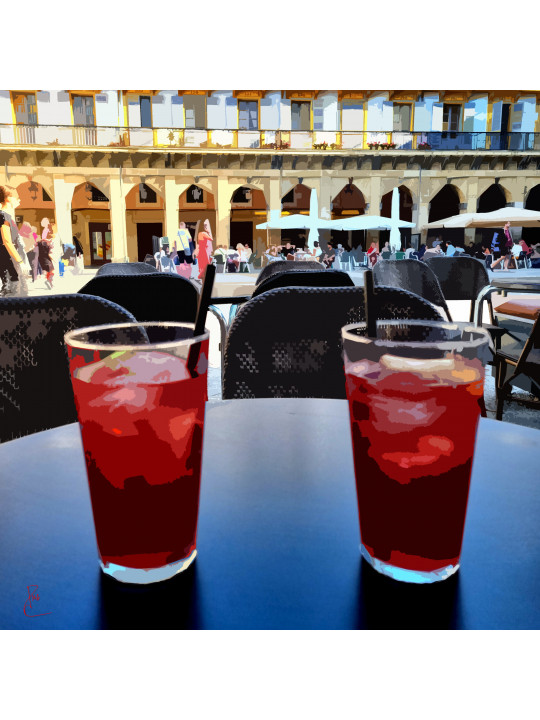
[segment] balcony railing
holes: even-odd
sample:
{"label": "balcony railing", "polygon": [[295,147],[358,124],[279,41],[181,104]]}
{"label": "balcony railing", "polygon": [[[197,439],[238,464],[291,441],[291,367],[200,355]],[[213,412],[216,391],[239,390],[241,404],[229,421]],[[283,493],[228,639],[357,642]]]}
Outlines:
{"label": "balcony railing", "polygon": [[474,151],[540,151],[540,133],[528,132],[428,132],[330,131],[248,130],[190,128],[150,128],[91,126],[42,125],[5,125],[0,125],[0,145],[21,145],[98,147],[131,147],[221,149],[304,151],[360,150],[365,151]]}

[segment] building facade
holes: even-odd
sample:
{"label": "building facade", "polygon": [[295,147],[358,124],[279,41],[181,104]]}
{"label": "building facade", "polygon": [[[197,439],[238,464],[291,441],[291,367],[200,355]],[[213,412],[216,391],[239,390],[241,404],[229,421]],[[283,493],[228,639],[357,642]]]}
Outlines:
{"label": "building facade", "polygon": [[[540,91],[345,91],[111,90],[11,91],[0,91],[0,183],[18,188],[21,201],[17,218],[38,225],[43,216],[53,220],[63,241],[77,235],[83,244],[86,264],[142,259],[152,248],[152,235],[175,236],[180,220],[194,233],[202,220],[209,218],[216,244],[230,246],[242,241],[257,251],[286,239],[302,243],[302,232],[257,231],[256,225],[268,219],[270,212],[308,213],[311,188],[317,189],[321,217],[336,218],[364,213],[390,215],[391,189],[400,188],[400,218],[416,223],[412,233],[419,240],[429,239],[428,223],[459,212],[488,211],[511,205],[540,210]],[[333,233],[333,239],[356,245],[370,243],[380,233],[353,233],[349,236]],[[459,243],[475,239],[475,230],[455,231],[452,239]],[[523,229],[524,238],[540,242],[537,229]]]}

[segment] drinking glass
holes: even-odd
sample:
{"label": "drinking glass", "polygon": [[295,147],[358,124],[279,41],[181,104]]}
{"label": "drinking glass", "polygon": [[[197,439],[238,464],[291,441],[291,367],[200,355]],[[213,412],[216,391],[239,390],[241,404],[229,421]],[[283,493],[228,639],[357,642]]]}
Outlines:
{"label": "drinking glass", "polygon": [[375,570],[396,579],[416,583],[429,583],[445,579],[457,571],[459,566],[476,432],[483,402],[484,367],[489,351],[489,336],[486,330],[465,324],[421,321],[383,321],[376,324],[376,337],[367,337],[366,323],[347,325],[342,330],[347,396],[349,405],[361,538],[361,554]]}
{"label": "drinking glass", "polygon": [[142,584],[164,580],[186,569],[196,557],[196,541],[205,403],[207,396],[208,332],[193,338],[194,324],[172,323],[110,324],[70,331],[65,335],[76,407],[84,450],[98,548],[103,572],[121,581]]}

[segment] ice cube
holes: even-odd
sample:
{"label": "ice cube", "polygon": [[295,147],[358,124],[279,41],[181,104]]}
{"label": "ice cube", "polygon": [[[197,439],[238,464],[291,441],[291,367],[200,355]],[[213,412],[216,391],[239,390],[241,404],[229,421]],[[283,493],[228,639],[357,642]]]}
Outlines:
{"label": "ice cube", "polygon": [[116,352],[97,362],[78,369],[74,371],[74,376],[84,382],[103,385],[110,387],[136,382],[138,384],[160,384],[188,379],[190,375],[183,360],[169,353],[154,351],[137,351]]}

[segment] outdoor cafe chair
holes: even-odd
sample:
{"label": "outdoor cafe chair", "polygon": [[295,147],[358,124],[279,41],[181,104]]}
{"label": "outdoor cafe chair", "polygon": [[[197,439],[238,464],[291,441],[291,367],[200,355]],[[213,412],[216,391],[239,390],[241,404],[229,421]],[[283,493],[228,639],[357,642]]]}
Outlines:
{"label": "outdoor cafe chair", "polygon": [[274,274],[256,286],[252,294],[252,298],[270,290],[279,287],[305,286],[312,287],[345,287],[354,286],[354,282],[348,274],[342,270],[326,269],[318,269],[306,271],[287,270],[280,272]]}
{"label": "outdoor cafe chair", "polygon": [[255,282],[256,286],[260,285],[266,278],[276,273],[290,270],[303,272],[311,270],[319,270],[324,269],[324,265],[315,260],[311,261],[305,261],[301,262],[284,260],[279,260],[270,263],[262,269]]}
{"label": "outdoor cafe chair", "polygon": [[113,323],[134,322],[134,316],[122,307],[105,299],[81,294],[62,294],[45,296],[0,298],[0,442],[6,441],[76,421],[76,413],[64,340],[64,333],[77,328]]}
{"label": "outdoor cafe chair", "polygon": [[159,271],[146,262],[128,262],[124,263],[106,263],[100,266],[96,273],[96,276],[113,275],[133,275],[157,273]]}
{"label": "outdoor cafe chair", "polygon": [[[200,289],[191,281],[177,274],[155,272],[150,274],[130,275],[117,275],[95,276],[78,292],[105,298],[122,306],[132,313],[138,322],[195,322]],[[223,352],[227,330],[227,326],[222,315],[213,305],[208,309],[217,318],[220,328],[220,345]]]}
{"label": "outdoor cafe chair", "polygon": [[166,321],[193,322],[196,314],[199,292],[192,282],[178,275],[167,273],[154,272],[147,274],[126,275],[122,274],[97,275],[79,290],[80,293],[105,298],[122,306],[132,313],[139,322]]}
{"label": "outdoor cafe chair", "polygon": [[[345,381],[342,353],[341,329],[344,325],[365,320],[363,287],[284,287],[270,290],[250,300],[242,306],[232,324],[227,337],[222,377],[223,383],[223,399],[266,397],[298,397],[345,398]],[[422,319],[439,321],[443,319],[439,311],[424,299],[405,290],[376,286],[374,295],[377,319]]]}
{"label": "outdoor cafe chair", "polygon": [[380,259],[373,268],[374,284],[400,288],[416,294],[437,306],[442,307],[449,321],[452,320],[445,298],[436,276],[431,268],[424,262],[412,259],[406,260],[390,260]]}
{"label": "outdoor cafe chair", "polygon": [[500,338],[509,331],[499,326],[494,315],[490,294],[483,296],[481,291],[490,286],[490,280],[486,268],[481,260],[468,256],[441,256],[428,257],[425,263],[433,272],[437,278],[446,301],[461,300],[470,300],[470,322],[474,321],[477,302],[486,302],[489,308],[491,324],[481,323],[488,330],[497,349],[500,345]]}
{"label": "outdoor cafe chair", "polygon": [[[520,398],[520,402],[527,406],[540,408],[540,312],[536,318],[531,332],[524,345],[518,342],[505,344],[502,348],[497,349],[494,359],[496,380],[496,420],[502,420],[505,399],[511,399],[511,387],[514,380],[521,376],[527,378],[531,383],[531,390],[536,399],[530,400]],[[508,367],[513,367],[513,372],[507,380],[506,376]]]}

